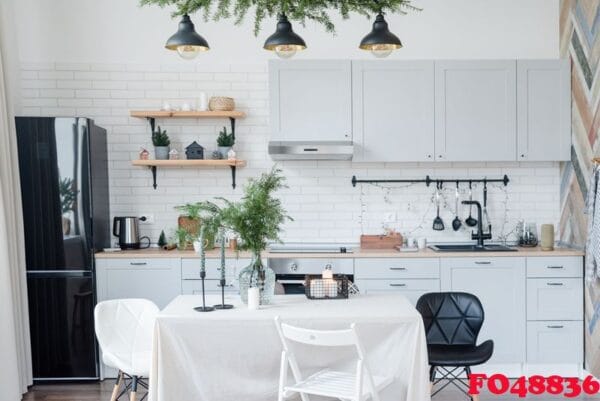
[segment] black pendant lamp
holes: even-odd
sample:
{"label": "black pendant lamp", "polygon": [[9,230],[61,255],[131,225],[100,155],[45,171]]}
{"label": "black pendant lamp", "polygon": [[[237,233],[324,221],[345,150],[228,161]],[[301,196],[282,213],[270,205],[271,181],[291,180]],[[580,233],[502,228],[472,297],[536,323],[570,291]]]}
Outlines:
{"label": "black pendant lamp", "polygon": [[382,58],[389,56],[393,50],[401,49],[402,45],[400,39],[395,35],[389,31],[387,22],[385,21],[382,11],[377,16],[373,25],[372,31],[363,38],[360,44],[359,48],[365,50],[370,50],[375,57]]}
{"label": "black pendant lamp", "polygon": [[194,25],[188,15],[186,13],[182,18],[179,24],[178,31],[168,39],[165,45],[166,48],[170,50],[176,50],[181,57],[187,60],[195,59],[200,52],[209,50],[209,45],[205,39],[195,31]]}
{"label": "black pendant lamp", "polygon": [[264,44],[263,48],[270,51],[275,51],[278,57],[285,59],[293,57],[298,50],[303,50],[307,47],[303,39],[293,31],[292,26],[287,17],[284,13],[280,13],[275,33],[268,37]]}

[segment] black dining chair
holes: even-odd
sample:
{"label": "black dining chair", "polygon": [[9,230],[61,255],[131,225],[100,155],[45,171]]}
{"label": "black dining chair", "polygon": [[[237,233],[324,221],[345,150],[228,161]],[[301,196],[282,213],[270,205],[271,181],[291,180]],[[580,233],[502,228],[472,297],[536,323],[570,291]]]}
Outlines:
{"label": "black dining chair", "polygon": [[[444,292],[440,293],[427,293],[420,297],[417,303],[416,308],[423,317],[426,335],[430,368],[430,380],[432,387],[444,380],[448,381],[433,393],[433,397],[451,383],[473,400],[479,398],[468,394],[468,384],[459,377],[463,372],[469,377],[471,373],[471,367],[485,363],[490,359],[493,353],[494,344],[492,340],[488,340],[477,346],[477,337],[484,321],[484,312],[481,302],[475,295],[461,292]],[[441,373],[441,377],[436,380],[436,373]]]}

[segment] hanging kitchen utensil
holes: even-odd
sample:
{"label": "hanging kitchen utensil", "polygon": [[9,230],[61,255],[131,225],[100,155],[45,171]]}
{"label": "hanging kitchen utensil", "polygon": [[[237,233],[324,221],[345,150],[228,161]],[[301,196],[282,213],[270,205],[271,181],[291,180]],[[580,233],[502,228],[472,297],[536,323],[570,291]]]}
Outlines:
{"label": "hanging kitchen utensil", "polygon": [[490,221],[487,209],[487,183],[485,180],[484,183],[483,196],[483,200],[482,223],[482,227],[486,227],[490,226]]}
{"label": "hanging kitchen utensil", "polygon": [[[469,215],[465,222],[467,226],[472,227],[476,226],[478,222],[477,219],[473,218],[472,215],[472,205],[469,205]],[[469,201],[473,201],[472,190],[472,183],[470,180],[469,185]]]}
{"label": "hanging kitchen utensil", "polygon": [[437,210],[437,215],[434,219],[432,229],[438,231],[443,231],[445,228],[444,223],[440,216],[440,199],[439,201],[440,195],[441,183],[437,182],[436,185],[435,199]]}
{"label": "hanging kitchen utensil", "polygon": [[458,231],[461,227],[462,223],[458,215],[459,199],[460,196],[459,191],[459,184],[457,180],[456,184],[455,197],[455,217],[453,221],[452,222],[452,227],[454,231]]}

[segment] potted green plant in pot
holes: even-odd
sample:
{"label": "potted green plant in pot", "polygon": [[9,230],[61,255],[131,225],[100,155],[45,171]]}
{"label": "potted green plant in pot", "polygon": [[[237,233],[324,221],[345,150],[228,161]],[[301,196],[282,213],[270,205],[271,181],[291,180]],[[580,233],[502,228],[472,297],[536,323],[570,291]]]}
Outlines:
{"label": "potted green plant in pot", "polygon": [[[205,224],[204,220],[201,216],[202,206],[203,202],[196,202],[194,203],[188,203],[184,205],[176,206],[175,209],[183,213],[178,218],[178,227],[179,227],[187,231],[191,238],[197,238],[199,235],[201,225]],[[205,249],[214,249],[214,242],[216,234],[216,229],[209,229],[205,231],[205,236],[206,242]]]}
{"label": "potted green plant in pot", "polygon": [[223,127],[223,130],[219,134],[217,141],[218,150],[221,155],[221,159],[227,159],[229,150],[232,148],[235,143],[234,134],[232,133],[228,133],[226,127]]}
{"label": "potted green plant in pot", "polygon": [[158,126],[157,130],[152,133],[152,139],[154,147],[155,153],[155,160],[168,160],[169,158],[170,144],[170,140],[167,134],[166,130],[161,130],[161,126]]}
{"label": "potted green plant in pot", "polygon": [[274,192],[285,187],[285,179],[281,174],[281,170],[274,167],[269,173],[265,173],[259,179],[251,179],[245,189],[245,194],[240,202],[232,202],[219,197],[226,205],[221,208],[211,202],[204,202],[201,209],[215,217],[214,223],[235,232],[241,241],[237,249],[250,251],[252,255],[252,262],[239,273],[240,296],[244,303],[248,303],[248,288],[253,287],[258,287],[260,291],[260,304],[269,304],[274,293],[275,275],[272,269],[263,264],[262,253],[271,242],[281,242],[279,235],[284,222],[293,219],[288,216],[279,199],[273,196]]}

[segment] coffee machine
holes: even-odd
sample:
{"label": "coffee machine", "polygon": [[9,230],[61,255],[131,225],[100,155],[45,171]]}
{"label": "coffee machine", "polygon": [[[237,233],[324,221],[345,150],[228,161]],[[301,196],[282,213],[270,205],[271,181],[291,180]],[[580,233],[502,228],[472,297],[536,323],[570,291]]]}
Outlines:
{"label": "coffee machine", "polygon": [[[145,236],[139,237],[139,221],[138,217],[128,216],[118,216],[113,218],[113,235],[118,238],[118,245],[122,250],[135,249],[148,248],[151,242],[149,237]],[[143,239],[147,240],[147,244],[142,247],[140,241]]]}

